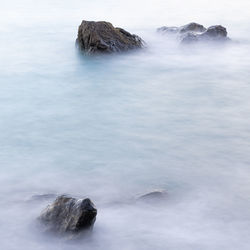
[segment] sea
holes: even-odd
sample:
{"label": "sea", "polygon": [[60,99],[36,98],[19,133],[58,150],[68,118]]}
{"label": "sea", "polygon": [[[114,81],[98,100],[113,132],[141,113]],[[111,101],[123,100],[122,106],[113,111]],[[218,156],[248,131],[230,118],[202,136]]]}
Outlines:
{"label": "sea", "polygon": [[[250,14],[250,0],[108,0],[104,1],[98,0],[0,0],[0,225],[0,250],[7,250],[233,250],[250,250]],[[78,240],[70,240],[43,232],[36,221],[42,210],[60,193],[79,198],[89,197],[99,210],[92,232]],[[119,54],[88,56],[81,53],[75,47],[78,27],[82,20],[97,21],[107,21],[141,37],[146,45],[144,49]],[[197,22],[207,27],[219,24],[225,26],[232,42],[225,44],[180,45],[178,39],[157,33],[156,29],[162,26],[180,26],[192,22]],[[165,201],[150,200],[146,202],[137,202],[137,197],[156,190],[164,190],[167,194]]]}

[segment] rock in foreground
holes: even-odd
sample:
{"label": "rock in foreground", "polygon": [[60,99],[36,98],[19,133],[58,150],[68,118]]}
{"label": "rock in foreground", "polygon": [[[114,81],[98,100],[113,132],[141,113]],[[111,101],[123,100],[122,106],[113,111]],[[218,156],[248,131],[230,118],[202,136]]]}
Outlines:
{"label": "rock in foreground", "polygon": [[90,199],[77,199],[63,195],[56,198],[57,199],[44,210],[40,216],[39,219],[46,227],[47,230],[52,231],[58,233],[76,233],[84,229],[88,229],[92,227],[95,221],[97,213],[97,210],[94,205]]}
{"label": "rock in foreground", "polygon": [[143,47],[143,40],[139,36],[131,34],[123,29],[119,28],[115,28],[111,23],[102,21],[98,22],[90,21],[82,21],[82,22],[78,29],[78,36],[76,42],[79,48],[84,51],[90,54],[95,53],[106,53],[119,52],[126,51]]}
{"label": "rock in foreground", "polygon": [[196,23],[192,23],[179,27],[167,27],[165,26],[157,29],[157,31],[163,34],[175,34],[180,39],[181,43],[185,43],[185,44],[189,43],[200,42],[217,42],[217,41],[221,42],[230,40],[227,36],[227,32],[226,28],[220,25],[218,25],[212,26],[206,29],[204,26]]}

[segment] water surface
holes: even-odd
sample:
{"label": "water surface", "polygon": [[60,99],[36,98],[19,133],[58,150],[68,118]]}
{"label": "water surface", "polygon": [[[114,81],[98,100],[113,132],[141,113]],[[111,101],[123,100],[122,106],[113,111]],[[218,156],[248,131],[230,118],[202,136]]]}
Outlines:
{"label": "water surface", "polygon": [[[0,21],[0,80],[0,131],[0,224],[0,248],[5,250],[62,249],[121,249],[218,250],[224,248],[230,250],[248,250],[250,242],[250,167],[250,80],[250,44],[249,5],[248,1],[173,1],[93,1],[87,3],[83,1],[9,1],[1,0]],[[98,215],[94,230],[88,239],[72,244],[41,234],[35,223],[36,218],[49,201],[31,202],[32,194],[65,193],[79,197],[88,196],[94,201],[98,209]],[[107,20],[140,36],[148,43],[145,50],[119,55],[89,58],[78,54],[74,44],[78,26],[82,20]],[[155,29],[164,25],[182,25],[192,21],[200,22],[206,26],[220,24],[226,26],[230,36],[235,42],[226,46],[215,47],[207,46],[192,48],[181,47],[175,40],[156,34]],[[139,195],[155,189],[168,190],[169,199],[163,204],[135,204],[130,201]]]}

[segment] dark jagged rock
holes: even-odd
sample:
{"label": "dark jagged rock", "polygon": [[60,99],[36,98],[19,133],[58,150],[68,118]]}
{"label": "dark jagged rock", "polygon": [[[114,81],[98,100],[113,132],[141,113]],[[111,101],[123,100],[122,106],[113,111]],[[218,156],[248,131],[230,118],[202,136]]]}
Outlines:
{"label": "dark jagged rock", "polygon": [[126,51],[143,47],[143,40],[139,36],[131,34],[123,29],[119,28],[115,28],[111,23],[102,21],[98,22],[90,21],[84,21],[84,19],[78,29],[78,36],[76,42],[77,46],[82,50],[90,54],[95,53],[106,53],[119,52]]}
{"label": "dark jagged rock", "polygon": [[140,196],[137,200],[137,201],[148,202],[157,202],[165,200],[167,196],[167,192],[163,190],[156,190],[151,192],[150,192]]}
{"label": "dark jagged rock", "polygon": [[88,229],[92,227],[95,221],[97,213],[97,210],[94,205],[90,199],[77,199],[67,196],[64,195],[57,197],[57,199],[44,210],[38,219],[46,226],[46,230],[58,233],[76,233],[84,229]]}
{"label": "dark jagged rock", "polygon": [[206,41],[211,42],[211,41],[215,42],[218,41],[226,41],[230,40],[227,36],[227,32],[226,28],[220,25],[218,25],[212,26],[207,29],[202,25],[196,23],[192,23],[179,27],[168,27],[164,26],[156,30],[164,34],[176,34],[177,36],[183,44]]}

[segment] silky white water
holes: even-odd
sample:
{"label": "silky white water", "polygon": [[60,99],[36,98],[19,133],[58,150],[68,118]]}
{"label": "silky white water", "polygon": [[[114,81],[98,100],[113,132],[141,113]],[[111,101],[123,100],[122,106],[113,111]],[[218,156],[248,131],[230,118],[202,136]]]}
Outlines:
{"label": "silky white water", "polygon": [[[250,245],[250,15],[250,3],[244,0],[220,1],[191,0],[185,1],[156,0],[144,1],[99,1],[62,0],[58,1],[0,0],[0,183],[0,250],[54,250],[65,249],[150,250],[154,249],[183,250],[248,250]],[[44,236],[37,226],[36,218],[51,200],[31,201],[34,194],[59,194],[65,193],[77,197],[90,197],[97,206],[98,216],[92,233],[80,242],[66,242],[53,236]],[[77,29],[82,19],[89,20],[106,20],[142,37],[147,43],[146,49],[125,54],[108,56],[84,57],[75,48]],[[164,25],[179,26],[193,21],[209,26],[219,24],[226,26],[233,43],[221,46],[182,47],[176,40],[157,34],[155,29]],[[169,193],[166,203],[139,204],[132,202],[137,196],[156,189],[164,189]]]}

